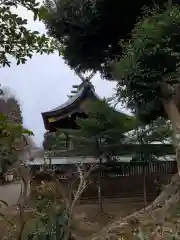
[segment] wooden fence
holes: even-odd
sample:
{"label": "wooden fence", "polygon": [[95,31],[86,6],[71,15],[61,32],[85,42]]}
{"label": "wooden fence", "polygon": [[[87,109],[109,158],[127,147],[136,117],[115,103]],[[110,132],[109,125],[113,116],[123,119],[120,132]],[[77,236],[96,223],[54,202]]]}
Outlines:
{"label": "wooden fence", "polygon": [[[122,163],[116,162],[106,163],[102,165],[101,170],[101,175],[104,176],[108,176],[112,175],[119,176],[125,176],[134,177],[141,176],[145,174],[148,177],[152,175],[172,174],[176,172],[177,170],[177,168],[176,161],[163,161],[147,163],[137,162],[134,161],[130,162],[126,162]],[[96,170],[98,171],[101,169],[100,168]]]}
{"label": "wooden fence", "polygon": [[[101,168],[99,168],[91,174],[89,181],[90,181],[88,186],[82,195],[82,199],[88,199],[97,198],[98,194],[99,174],[101,175],[101,189],[103,198],[128,197],[139,197],[143,195],[144,189],[146,189],[147,195],[149,197],[156,197],[159,193],[161,189],[162,185],[167,184],[173,174],[177,172],[176,162],[172,161],[157,162],[148,164],[142,164],[142,162],[116,163],[109,163],[103,164]],[[75,165],[67,165],[60,168],[57,165],[57,174],[62,177],[68,169],[68,176],[60,181],[67,186],[72,183],[72,177],[75,173],[76,169]],[[86,167],[89,168],[90,164],[86,164]]]}

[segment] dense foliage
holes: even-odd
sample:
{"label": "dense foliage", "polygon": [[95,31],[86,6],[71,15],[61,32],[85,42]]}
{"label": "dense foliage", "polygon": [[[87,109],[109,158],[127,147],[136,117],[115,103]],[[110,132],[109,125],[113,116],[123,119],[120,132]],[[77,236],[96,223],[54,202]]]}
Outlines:
{"label": "dense foliage", "polygon": [[50,133],[48,132],[44,134],[43,146],[45,150],[63,150],[67,148],[68,134],[63,133],[61,129],[60,131],[56,131],[55,133]]}
{"label": "dense foliage", "polygon": [[[22,64],[26,62],[28,58],[30,58],[36,53],[41,53],[39,54],[47,53],[47,54],[51,53],[55,50],[57,46],[55,41],[46,37],[44,34],[42,36],[39,32],[28,29],[28,20],[22,17],[16,13],[19,7],[23,7],[27,10],[32,11],[35,21],[36,19],[43,20],[46,16],[46,10],[40,6],[39,2],[35,0],[2,0],[0,6],[0,47],[0,67],[10,66],[14,58],[17,64]],[[0,89],[1,93],[0,106],[0,111],[4,116],[6,121],[13,126],[22,125],[22,117],[20,107],[18,102],[14,96],[9,96],[9,94],[3,92],[1,87]],[[1,168],[2,172],[5,172],[7,168],[7,164],[12,164],[17,158],[16,151],[8,145],[4,144],[4,138],[0,139],[1,143]]]}
{"label": "dense foliage", "polygon": [[13,94],[10,89],[3,87],[2,88],[2,94],[0,98],[0,110],[3,115],[7,117],[8,121],[12,123],[22,124],[23,123],[23,119],[21,110],[19,101],[17,99]]}
{"label": "dense foliage", "polygon": [[58,198],[59,196],[57,191],[58,187],[56,187],[55,183],[51,182],[49,183],[45,183],[37,188],[37,194],[38,196],[36,200],[35,199],[36,218],[30,220],[24,229],[23,234],[23,239],[34,240],[32,239],[42,240],[46,239],[47,240],[72,240],[70,237],[71,234],[68,227],[69,216],[68,213],[68,209],[64,199]]}
{"label": "dense foliage", "polygon": [[44,35],[39,34],[39,32],[30,30],[27,28],[28,20],[18,15],[14,10],[19,7],[23,7],[30,11],[34,14],[34,19],[39,18],[41,20],[46,16],[46,12],[44,8],[40,8],[39,2],[35,0],[1,0],[0,9],[0,37],[1,41],[0,42],[0,67],[10,66],[13,58],[15,58],[17,64],[26,63],[27,59],[32,57],[34,53],[39,53],[41,54],[46,53],[48,54],[53,52],[57,46],[54,40],[48,38]]}
{"label": "dense foliage", "polygon": [[[166,160],[166,155],[170,155],[173,154],[173,147],[171,152],[168,152],[164,149],[163,148],[164,144],[171,144],[172,128],[170,122],[163,119],[164,118],[160,118],[147,125],[145,125],[139,121],[136,128],[128,134],[130,144],[137,143],[139,146],[134,153],[135,153],[133,160],[136,161],[142,161],[145,163],[149,163],[152,161],[157,161],[158,157],[164,157],[164,160]],[[157,148],[154,152],[152,147],[151,147],[153,143],[158,143],[159,145],[158,150]]]}
{"label": "dense foliage", "polygon": [[175,87],[177,86],[179,73],[180,55],[179,39],[180,39],[180,6],[169,6],[165,11],[157,7],[152,11],[151,11],[141,20],[137,23],[132,33],[132,36],[130,41],[122,43],[123,49],[123,55],[120,61],[115,66],[115,75],[118,81],[118,87],[117,94],[120,100],[125,101],[130,108],[139,115],[142,120],[149,121],[165,115],[162,103],[164,100],[168,100],[173,97],[175,100],[176,91]]}
{"label": "dense foliage", "polygon": [[171,123],[162,118],[158,118],[158,119],[154,121],[147,125],[143,124],[142,122],[137,120],[137,125],[134,130],[130,131],[128,134],[128,139],[129,143],[135,143],[140,140],[137,139],[139,138],[143,139],[143,142],[147,144],[155,143],[155,142],[164,144],[168,142],[169,143],[171,142],[172,128]]}
{"label": "dense foliage", "polygon": [[[13,95],[9,89],[7,89],[3,88],[2,93],[0,100],[0,110],[8,124],[17,124],[21,125],[23,121],[19,102],[18,101]],[[8,167],[11,167],[13,163],[14,163],[17,161],[18,155],[16,149],[11,147],[11,141],[8,145],[4,138],[1,138],[0,141],[0,161],[1,173],[5,173],[8,169]]]}
{"label": "dense foliage", "polygon": [[94,156],[99,157],[103,156],[108,158],[115,155],[121,144],[123,144],[126,138],[125,134],[130,130],[132,130],[135,126],[136,121],[135,118],[122,113],[117,111],[109,106],[107,102],[103,100],[99,101],[89,102],[86,107],[88,118],[82,119],[77,119],[77,123],[79,127],[79,131],[73,133],[73,142],[74,146],[78,147],[82,147],[88,149],[92,149],[94,153]]}
{"label": "dense foliage", "polygon": [[[9,165],[11,166],[13,163],[17,162],[18,158],[18,155],[19,147],[23,146],[22,145],[23,140],[22,137],[25,134],[32,135],[32,132],[29,131],[23,128],[21,123],[13,123],[8,121],[8,118],[1,113],[0,116],[0,161],[1,171],[4,173]],[[21,148],[19,149],[21,150],[23,149]]]}
{"label": "dense foliage", "polygon": [[[49,35],[55,37],[60,42],[62,49],[64,58],[66,62],[70,67],[79,71],[84,71],[91,70],[95,71],[99,70],[104,77],[108,78],[112,77],[109,67],[109,62],[117,58],[121,54],[122,49],[118,42],[122,39],[129,39],[129,36],[136,22],[144,13],[144,8],[152,7],[154,0],[126,1],[122,2],[117,0],[113,1],[107,0],[77,0],[73,1],[63,0],[45,0],[45,6],[49,12],[49,16],[45,22],[48,29]],[[160,4],[163,9],[166,0],[159,0],[154,3]],[[179,0],[173,0],[173,3],[179,3]]]}
{"label": "dense foliage", "polygon": [[[20,165],[20,161],[17,161],[19,152],[24,150],[24,135],[32,135],[32,132],[23,128],[22,123],[22,117],[20,107],[17,101],[14,97],[7,98],[3,94],[2,88],[1,90],[0,109],[0,162],[2,168],[2,162],[7,163],[9,157],[13,163],[17,163],[14,167],[18,168],[19,175],[23,184],[18,203],[20,214],[20,220],[17,225],[10,220],[1,212],[1,218],[5,219],[6,223],[10,224],[10,228],[8,232],[7,236],[2,236],[3,239],[45,239],[47,236],[52,239],[63,239],[62,228],[58,227],[56,235],[53,235],[55,224],[57,227],[57,219],[59,221],[58,224],[62,226],[63,223],[59,222],[63,220],[66,226],[67,222],[64,212],[61,214],[61,209],[54,208],[54,205],[50,205],[50,199],[41,199],[41,204],[43,207],[40,211],[40,206],[37,207],[35,214],[38,214],[36,219],[40,224],[42,226],[35,226],[36,230],[36,234],[34,237],[32,229],[30,231],[31,235],[29,234],[23,236],[26,223],[24,216],[24,209],[27,205],[28,191],[30,176],[28,167],[23,164]],[[27,25],[27,20],[14,13],[15,11],[20,5],[31,11],[34,15],[34,20],[38,18],[43,18],[46,13],[43,8],[39,8],[39,3],[34,0],[2,0],[0,4],[0,62],[0,67],[10,66],[14,58],[17,64],[25,63],[27,59],[32,57],[34,53],[50,53],[54,51],[56,47],[56,43],[52,40],[48,39],[45,35],[41,35],[35,31],[28,30]],[[67,234],[64,239],[69,239],[69,233],[67,229]],[[53,216],[57,215],[60,215],[59,219]],[[46,228],[43,236],[43,229],[47,226]],[[31,228],[35,225],[31,224]],[[49,235],[47,234],[49,230]]]}

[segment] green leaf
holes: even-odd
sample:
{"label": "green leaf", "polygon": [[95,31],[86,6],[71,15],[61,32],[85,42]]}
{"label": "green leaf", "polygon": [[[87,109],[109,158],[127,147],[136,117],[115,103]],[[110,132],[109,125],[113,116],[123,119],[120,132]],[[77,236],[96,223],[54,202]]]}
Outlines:
{"label": "green leaf", "polygon": [[39,8],[39,14],[38,12],[39,20],[47,20],[49,15],[48,10],[46,8],[42,6],[42,7]]}
{"label": "green leaf", "polygon": [[27,23],[27,19],[22,17],[18,14],[14,14],[11,6],[16,6],[14,7],[22,6],[31,11],[34,16],[34,20],[36,20],[39,13],[42,18],[45,13],[45,9],[40,9],[39,2],[35,0],[28,0],[26,1],[22,0],[18,0],[14,2],[14,0],[9,0],[7,1],[3,1],[0,7],[0,22],[2,22],[1,27],[1,38],[0,49],[2,49],[0,59],[0,67],[11,66],[11,59],[15,58],[17,65],[26,63],[27,57],[32,57],[34,53],[40,52],[41,54],[45,53],[48,54],[54,52],[56,49],[56,45],[47,37],[45,37],[38,32],[29,30],[29,28],[26,28]]}

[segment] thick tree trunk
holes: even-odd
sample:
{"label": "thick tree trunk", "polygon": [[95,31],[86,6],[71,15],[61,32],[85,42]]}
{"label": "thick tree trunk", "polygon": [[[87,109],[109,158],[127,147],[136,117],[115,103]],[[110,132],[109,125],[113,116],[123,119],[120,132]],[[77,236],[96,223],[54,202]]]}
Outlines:
{"label": "thick tree trunk", "polygon": [[168,116],[168,117],[172,124],[173,132],[173,144],[175,148],[176,152],[176,157],[178,172],[179,178],[180,176],[180,114],[176,105],[173,100],[169,101],[164,103],[164,108]]}
{"label": "thick tree trunk", "polygon": [[178,110],[177,106],[173,100],[164,103],[164,108],[167,114],[169,119],[172,123],[173,133],[173,144],[176,150],[176,156],[178,172],[172,179],[169,185],[165,186],[160,195],[154,200],[152,204],[143,209],[115,222],[110,224],[103,229],[100,233],[92,238],[90,239],[97,240],[102,240],[107,239],[109,240],[114,239],[118,239],[119,234],[127,228],[131,228],[133,224],[141,223],[143,224],[146,220],[151,221],[153,225],[156,224],[161,224],[167,219],[173,215],[179,206],[180,198],[180,114]]}
{"label": "thick tree trunk", "polygon": [[159,224],[161,224],[175,213],[176,209],[179,207],[180,197],[180,179],[178,174],[174,175],[176,176],[173,176],[172,180],[163,190],[160,195],[156,198],[154,202],[145,208],[117,221],[111,223],[107,226],[99,233],[90,239],[95,240],[111,240],[118,239],[117,236],[118,236],[125,231],[130,228],[133,227],[138,224],[145,224],[147,219],[149,224],[152,223],[152,225]]}

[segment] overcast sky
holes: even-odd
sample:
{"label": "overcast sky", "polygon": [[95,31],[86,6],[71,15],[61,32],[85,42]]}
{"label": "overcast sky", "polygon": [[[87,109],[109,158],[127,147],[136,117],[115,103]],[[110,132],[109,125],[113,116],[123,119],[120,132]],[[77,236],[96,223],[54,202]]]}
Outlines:
{"label": "overcast sky", "polygon": [[[0,68],[0,74],[1,78],[0,83],[11,88],[12,90],[17,96],[21,104],[23,114],[24,122],[24,126],[27,127],[33,131],[35,135],[35,140],[39,146],[41,144],[43,139],[43,135],[45,131],[41,115],[41,112],[49,110],[56,107],[61,104],[67,100],[67,94],[69,94],[72,88],[72,85],[80,83],[80,81],[73,71],[69,69],[69,68],[57,54],[51,55],[45,55],[41,56],[37,55],[27,62],[27,64],[18,66],[12,64],[11,68]],[[97,94],[102,97],[108,97],[112,95],[116,83],[109,82],[105,80],[101,80],[98,75],[93,78],[92,83],[94,84]],[[29,27],[37,30],[43,33],[46,31],[43,23],[37,22],[33,22],[31,19],[31,14],[23,9],[21,7],[18,11],[19,13],[29,19]]]}

